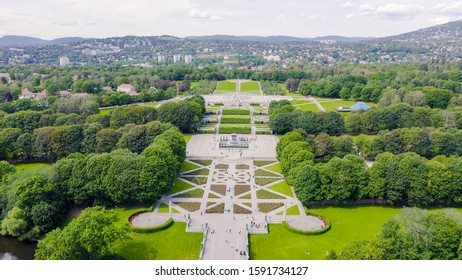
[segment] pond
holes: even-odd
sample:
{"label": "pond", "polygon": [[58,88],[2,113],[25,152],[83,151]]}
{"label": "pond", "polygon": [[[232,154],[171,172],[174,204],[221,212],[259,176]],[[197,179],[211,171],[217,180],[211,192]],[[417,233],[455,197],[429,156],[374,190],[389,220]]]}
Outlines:
{"label": "pond", "polygon": [[5,236],[0,236],[0,260],[33,260],[35,251],[37,247],[37,243],[35,242],[20,241],[16,238]]}

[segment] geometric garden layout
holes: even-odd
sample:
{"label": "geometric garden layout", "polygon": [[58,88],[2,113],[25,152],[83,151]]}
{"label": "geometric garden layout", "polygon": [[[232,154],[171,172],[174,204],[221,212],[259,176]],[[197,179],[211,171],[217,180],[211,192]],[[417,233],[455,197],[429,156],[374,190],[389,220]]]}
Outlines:
{"label": "geometric garden layout", "polygon": [[[150,227],[162,224],[171,218],[175,221],[186,222],[186,232],[202,232],[204,237],[199,254],[199,259],[236,259],[245,260],[249,258],[248,234],[268,234],[268,224],[287,222],[290,226],[304,230],[315,230],[324,228],[324,223],[316,217],[306,215],[303,207],[299,200],[294,197],[293,190],[287,184],[280,173],[279,166],[275,158],[270,159],[266,158],[262,160],[229,156],[225,154],[223,157],[212,159],[203,158],[199,159],[187,158],[171,192],[158,201],[153,212],[139,214],[132,222],[133,226],[144,227]],[[188,143],[200,143],[199,139],[192,140]]]}
{"label": "geometric garden layout", "polygon": [[[256,135],[254,128],[251,135],[237,135],[237,139],[246,139],[247,146],[243,148],[223,148],[220,143],[221,136],[228,138],[234,135],[206,134],[193,135],[186,147],[186,160],[181,167],[179,176],[175,181],[174,186],[170,192],[159,199],[152,212],[139,214],[130,221],[134,226],[147,228],[165,224],[169,219],[186,224],[186,232],[203,232],[203,240],[198,252],[199,259],[232,260],[245,260],[249,258],[248,234],[268,234],[268,224],[286,222],[291,227],[304,231],[319,230],[325,227],[324,221],[316,217],[307,215],[302,204],[295,196],[293,190],[286,182],[281,174],[280,166],[277,161],[275,152],[278,139],[275,135]],[[216,95],[204,96],[208,98],[220,99],[224,103],[231,103],[252,102],[261,101],[261,95],[240,94],[240,85],[238,81],[236,92],[225,95]],[[216,99],[205,102],[217,103]],[[249,119],[255,120],[252,112]]]}

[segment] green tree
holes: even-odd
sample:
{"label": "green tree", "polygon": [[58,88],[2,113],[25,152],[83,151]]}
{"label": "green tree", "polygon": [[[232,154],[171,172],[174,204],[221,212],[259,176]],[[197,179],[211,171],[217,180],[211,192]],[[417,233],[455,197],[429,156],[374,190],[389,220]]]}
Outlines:
{"label": "green tree", "polygon": [[96,259],[100,259],[108,255],[113,254],[115,245],[129,238],[129,229],[126,223],[121,226],[117,213],[113,210],[106,210],[101,207],[92,207],[85,210],[67,226],[63,229],[57,229],[46,235],[44,239],[39,242],[37,250],[34,257],[39,260],[62,260],[66,259],[73,260],[85,259],[89,260]]}

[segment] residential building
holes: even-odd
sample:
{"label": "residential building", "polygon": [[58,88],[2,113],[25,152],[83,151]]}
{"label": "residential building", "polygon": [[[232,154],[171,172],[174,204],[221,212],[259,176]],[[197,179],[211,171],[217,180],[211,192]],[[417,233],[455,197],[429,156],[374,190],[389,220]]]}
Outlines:
{"label": "residential building", "polygon": [[186,64],[191,64],[192,62],[192,55],[185,55],[184,59]]}
{"label": "residential building", "polygon": [[117,91],[122,92],[124,92],[132,96],[137,96],[139,95],[136,91],[134,86],[130,84],[120,84],[122,85],[118,86]]}

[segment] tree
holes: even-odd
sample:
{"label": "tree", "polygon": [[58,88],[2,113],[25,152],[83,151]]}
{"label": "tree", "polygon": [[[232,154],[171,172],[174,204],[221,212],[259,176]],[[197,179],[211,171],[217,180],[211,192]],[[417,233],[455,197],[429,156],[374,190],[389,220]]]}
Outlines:
{"label": "tree", "polygon": [[319,170],[312,166],[308,165],[303,167],[297,175],[294,184],[294,189],[298,199],[305,205],[309,202],[322,200],[323,198],[321,194],[321,182],[319,176]]}
{"label": "tree", "polygon": [[39,242],[37,250],[34,257],[39,260],[59,260],[100,259],[108,255],[113,254],[115,245],[129,238],[129,229],[127,224],[120,225],[118,216],[115,210],[106,210],[102,207],[92,207],[85,210],[67,226],[63,229],[57,229],[46,235],[44,239]]}
{"label": "tree", "polygon": [[5,161],[0,161],[0,181],[2,177],[7,174],[16,172],[16,170],[14,166]]}

